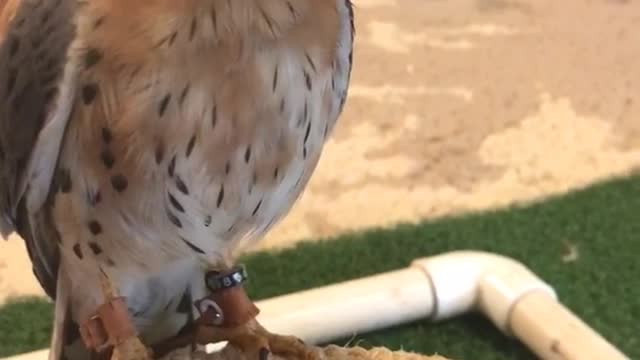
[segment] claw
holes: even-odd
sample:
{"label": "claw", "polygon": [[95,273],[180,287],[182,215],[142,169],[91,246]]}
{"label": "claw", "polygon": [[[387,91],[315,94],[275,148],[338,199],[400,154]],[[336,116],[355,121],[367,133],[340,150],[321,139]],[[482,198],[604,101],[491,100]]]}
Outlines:
{"label": "claw", "polygon": [[115,346],[110,360],[150,360],[153,358],[152,353],[142,342],[139,338],[135,337],[127,340]]}

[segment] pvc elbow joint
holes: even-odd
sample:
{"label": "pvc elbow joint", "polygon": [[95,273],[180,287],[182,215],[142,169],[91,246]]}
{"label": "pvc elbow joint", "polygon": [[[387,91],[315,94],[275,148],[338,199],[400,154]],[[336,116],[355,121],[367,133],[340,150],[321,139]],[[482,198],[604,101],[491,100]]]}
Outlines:
{"label": "pvc elbow joint", "polygon": [[519,262],[503,256],[490,253],[475,251],[457,251],[434,257],[418,259],[412,262],[411,266],[420,268],[428,277],[432,285],[435,306],[432,315],[432,320],[437,321],[451,318],[473,310],[479,310],[491,319],[494,324],[505,334],[512,335],[510,324],[510,317],[512,309],[522,297],[532,292],[542,291],[557,300],[557,295],[552,288]]}

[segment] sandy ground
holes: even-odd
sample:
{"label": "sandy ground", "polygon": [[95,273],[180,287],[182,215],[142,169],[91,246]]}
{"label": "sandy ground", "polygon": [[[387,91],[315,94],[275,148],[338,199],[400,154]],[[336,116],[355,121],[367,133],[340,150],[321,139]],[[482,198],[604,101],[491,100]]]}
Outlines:
{"label": "sandy ground", "polygon": [[[626,0],[355,0],[358,30],[353,81],[345,113],[309,187],[288,218],[270,234],[261,247],[287,246],[303,238],[324,237],[351,230],[510,204],[584,186],[597,180],[640,167],[640,44],[637,33],[640,22],[640,3]],[[0,303],[9,296],[41,294],[29,268],[23,243],[14,237],[0,244]]]}

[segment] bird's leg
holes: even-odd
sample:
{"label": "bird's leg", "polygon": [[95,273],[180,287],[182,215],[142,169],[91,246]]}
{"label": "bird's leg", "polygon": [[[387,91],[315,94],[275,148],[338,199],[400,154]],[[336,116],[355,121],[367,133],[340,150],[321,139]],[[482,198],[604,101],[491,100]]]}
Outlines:
{"label": "bird's leg", "polygon": [[258,314],[259,310],[250,299],[242,286],[247,277],[243,267],[237,267],[224,272],[208,272],[205,276],[206,285],[210,292],[209,296],[195,302],[196,307],[200,313],[200,318],[196,321],[197,325],[194,332],[194,341],[200,344],[205,344],[226,341],[242,351],[250,358],[266,360],[270,353],[282,356],[292,356],[297,359],[315,359],[314,353],[302,341],[295,337],[278,335],[270,333],[261,326],[255,318]]}
{"label": "bird's leg", "polygon": [[106,299],[105,303],[98,307],[96,313],[85,322],[80,328],[81,335],[86,347],[90,350],[100,354],[111,353],[111,360],[146,360],[151,359],[151,355],[149,351],[138,337],[136,329],[133,323],[125,302],[123,298],[118,296],[115,289],[107,275],[101,272],[100,280],[104,298]]}
{"label": "bird's leg", "polygon": [[277,355],[303,360],[314,360],[318,358],[315,352],[296,337],[273,334],[264,329],[256,320],[259,310],[252,302],[243,288],[243,284],[247,277],[243,267],[237,267],[226,271],[220,272],[212,271],[205,274],[205,282],[210,294],[194,303],[200,315],[191,328],[183,334],[154,346],[154,355],[162,356],[177,348],[198,344],[203,345],[226,341],[244,353],[247,358],[254,358],[258,360],[268,360],[270,352]]}

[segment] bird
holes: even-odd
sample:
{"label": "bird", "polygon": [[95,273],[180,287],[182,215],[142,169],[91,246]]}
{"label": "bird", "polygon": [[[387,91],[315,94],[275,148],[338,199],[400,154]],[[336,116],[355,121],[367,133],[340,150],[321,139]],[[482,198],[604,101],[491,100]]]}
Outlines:
{"label": "bird", "polygon": [[303,342],[294,336],[272,334],[255,319],[259,311],[243,288],[251,271],[237,262],[242,251],[256,244],[287,215],[304,191],[344,108],[351,79],[355,32],[353,3],[347,0],[0,0],[0,232],[5,238],[15,231],[25,242],[34,275],[55,306],[49,359],[156,359],[177,346],[196,346],[226,340],[261,360],[272,354],[296,354],[311,359]]}

